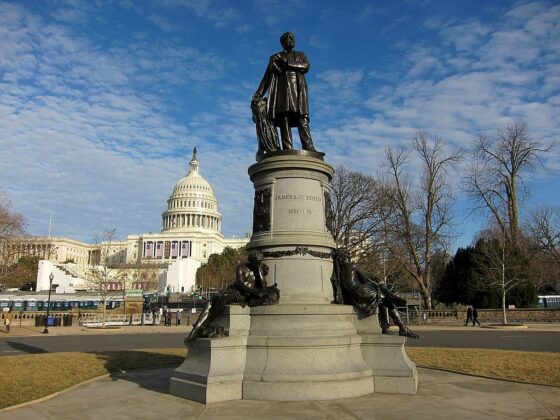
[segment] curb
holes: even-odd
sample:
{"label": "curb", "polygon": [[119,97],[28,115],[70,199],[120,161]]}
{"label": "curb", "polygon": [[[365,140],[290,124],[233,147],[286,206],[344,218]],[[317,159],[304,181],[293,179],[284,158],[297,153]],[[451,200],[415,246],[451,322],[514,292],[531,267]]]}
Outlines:
{"label": "curb", "polygon": [[528,329],[528,326],[524,324],[508,324],[504,325],[498,324],[490,324],[482,326],[482,328],[492,329],[507,330],[515,330]]}

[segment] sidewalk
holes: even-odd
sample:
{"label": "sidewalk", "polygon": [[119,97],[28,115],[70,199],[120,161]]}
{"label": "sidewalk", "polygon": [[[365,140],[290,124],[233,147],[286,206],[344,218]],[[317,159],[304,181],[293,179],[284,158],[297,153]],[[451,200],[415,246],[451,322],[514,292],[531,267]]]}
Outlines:
{"label": "sidewalk", "polygon": [[[131,326],[113,327],[105,329],[95,328],[88,328],[80,326],[58,327],[49,327],[49,336],[82,335],[117,334],[133,334],[156,333],[183,333],[186,331],[190,331],[191,327],[182,324],[178,326],[163,326],[165,325],[155,326],[150,325],[142,326]],[[0,334],[0,338],[9,337],[43,336],[44,327],[37,327],[29,325],[23,325],[21,326],[12,324],[10,333],[7,334],[2,331]]]}
{"label": "sidewalk", "polygon": [[[414,331],[464,331],[475,330],[492,331],[492,328],[487,328],[486,324],[482,323],[482,326],[471,327],[471,325],[465,326],[463,323],[459,324],[431,323],[422,325],[410,324],[409,327]],[[526,326],[525,331],[541,331],[560,332],[560,323],[527,323]]]}
{"label": "sidewalk", "polygon": [[[191,327],[184,324],[178,326],[165,326],[161,325],[157,326],[148,325],[144,326],[126,326],[106,329],[92,328],[88,328],[79,326],[63,327],[49,327],[49,336],[76,335],[122,334],[164,333],[182,333],[190,331]],[[492,331],[492,329],[481,327],[471,327],[470,325],[466,327],[462,324],[429,324],[419,325],[411,324],[410,327],[414,332],[431,331]],[[36,327],[29,325],[22,325],[21,327],[17,324],[12,324],[10,333],[7,334],[2,331],[0,334],[0,338],[10,336],[14,337],[37,336],[41,336],[45,327]],[[560,332],[560,323],[548,323],[544,324],[527,324],[525,331],[541,331]],[[396,332],[396,326],[392,329]]]}
{"label": "sidewalk", "polygon": [[537,418],[547,419],[560,417],[560,388],[521,384],[419,368],[419,392],[415,395],[373,394],[363,397],[339,400],[294,402],[258,401],[233,401],[204,405],[170,395],[168,389],[172,368],[139,371],[105,377],[77,386],[50,399],[0,413],[1,420],[90,419],[108,418],[113,419],[252,419],[406,419],[517,419]]}

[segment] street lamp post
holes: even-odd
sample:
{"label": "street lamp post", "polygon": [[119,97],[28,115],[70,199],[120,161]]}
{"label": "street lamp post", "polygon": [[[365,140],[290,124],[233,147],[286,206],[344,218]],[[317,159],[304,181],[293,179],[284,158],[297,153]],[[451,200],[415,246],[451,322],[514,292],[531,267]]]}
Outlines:
{"label": "street lamp post", "polygon": [[51,293],[52,287],[52,283],[54,278],[54,274],[52,272],[49,276],[49,291],[48,298],[47,315],[45,321],[45,327],[43,333],[43,334],[47,334],[49,333],[48,326],[48,322],[50,310]]}

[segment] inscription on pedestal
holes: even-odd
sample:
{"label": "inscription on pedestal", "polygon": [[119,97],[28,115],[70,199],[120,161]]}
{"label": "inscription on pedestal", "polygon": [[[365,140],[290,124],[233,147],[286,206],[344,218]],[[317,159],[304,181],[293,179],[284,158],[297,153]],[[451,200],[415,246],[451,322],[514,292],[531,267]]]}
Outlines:
{"label": "inscription on pedestal", "polygon": [[290,206],[294,206],[287,209],[287,213],[290,215],[302,215],[309,216],[314,214],[312,209],[303,207],[299,207],[301,202],[301,204],[306,204],[306,202],[321,202],[321,197],[311,195],[301,194],[279,194],[274,197],[274,201],[281,201],[286,200],[291,201]]}
{"label": "inscription on pedestal", "polygon": [[277,181],[275,185],[274,192],[272,196],[272,208],[274,213],[273,217],[274,229],[295,231],[306,230],[324,231],[323,196],[322,191],[318,182],[311,180],[301,179],[296,182],[290,178],[284,178]]}

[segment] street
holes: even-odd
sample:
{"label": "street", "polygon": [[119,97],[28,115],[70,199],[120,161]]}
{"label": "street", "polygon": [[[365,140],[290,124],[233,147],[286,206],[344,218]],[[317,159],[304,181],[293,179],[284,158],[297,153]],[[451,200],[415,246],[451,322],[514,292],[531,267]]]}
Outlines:
{"label": "street", "polygon": [[[88,335],[35,336],[27,337],[11,337],[4,334],[0,336],[0,356],[52,352],[89,352],[156,348],[179,348],[184,347],[183,341],[187,334],[186,328],[184,333],[159,333]],[[408,339],[406,346],[425,347],[476,348],[511,350],[553,352],[560,352],[560,331],[504,330],[475,329],[465,328],[465,330],[458,329],[452,330],[417,330],[421,337],[419,340]]]}

